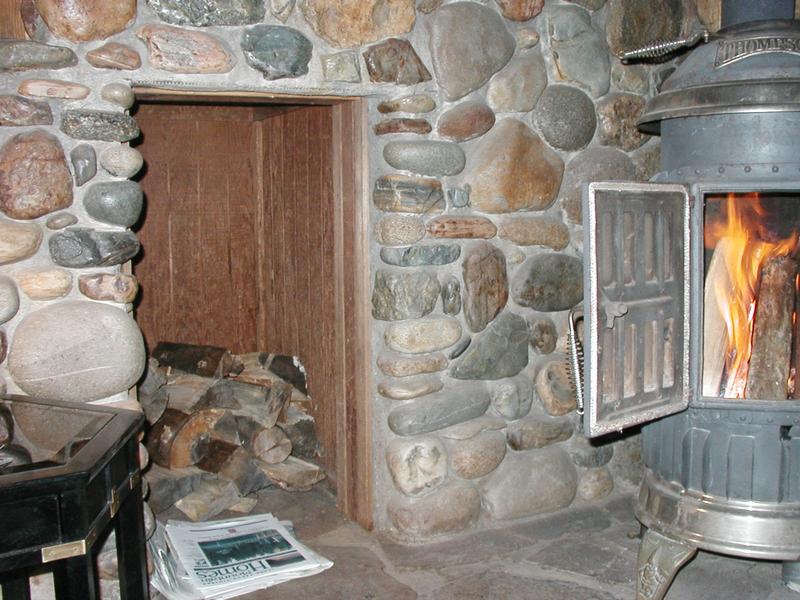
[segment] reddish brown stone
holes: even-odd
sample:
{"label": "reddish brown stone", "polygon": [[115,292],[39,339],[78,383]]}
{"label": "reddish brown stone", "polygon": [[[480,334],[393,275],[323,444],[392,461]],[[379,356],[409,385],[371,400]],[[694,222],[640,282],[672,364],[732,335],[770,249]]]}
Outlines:
{"label": "reddish brown stone", "polygon": [[597,106],[598,132],[601,144],[615,146],[625,151],[630,151],[640,147],[648,140],[649,136],[640,132],[637,127],[637,122],[644,110],[645,102],[643,97],[631,94],[620,93],[607,95]]}
{"label": "reddish brown stone", "polygon": [[371,82],[394,83],[400,85],[414,85],[431,79],[431,74],[422,62],[411,44],[406,39],[391,38],[380,43],[369,47],[363,54]]}
{"label": "reddish brown stone", "polygon": [[16,219],[32,219],[69,206],[72,202],[72,179],[62,147],[56,138],[43,130],[34,130],[13,136],[0,150],[0,210],[10,217]]}
{"label": "reddish brown stone", "polygon": [[47,103],[30,100],[19,96],[11,95],[2,95],[0,98],[0,125],[9,126],[48,125],[53,124],[53,117],[49,106]]}
{"label": "reddish brown stone", "polygon": [[207,33],[163,25],[146,25],[138,29],[137,36],[148,45],[150,63],[156,68],[171,72],[192,74],[199,73],[222,73],[229,72],[235,64],[235,59],[225,44],[219,39]]}
{"label": "reddish brown stone", "polygon": [[44,97],[62,99],[73,100],[86,98],[89,94],[91,90],[86,86],[76,83],[68,81],[49,79],[26,79],[21,81],[18,87],[18,92],[26,96]]}
{"label": "reddish brown stone", "polygon": [[136,0],[35,0],[36,7],[47,26],[54,35],[76,42],[104,39],[116,33],[123,31],[136,16]]}
{"label": "reddish brown stone", "polygon": [[383,114],[396,112],[419,113],[426,113],[430,112],[436,108],[436,103],[430,96],[423,94],[419,94],[382,101],[378,106],[378,111]]}
{"label": "reddish brown stone", "polygon": [[342,48],[363,45],[383,38],[408,32],[413,28],[415,20],[415,0],[305,0],[299,4],[304,17],[318,35],[334,46]]}
{"label": "reddish brown stone", "polygon": [[432,237],[441,238],[486,239],[494,237],[497,233],[497,229],[493,222],[484,217],[466,217],[443,216],[432,219],[427,225],[427,231]]}
{"label": "reddish brown stone", "polygon": [[100,301],[111,301],[121,303],[127,303],[133,301],[138,291],[138,281],[133,275],[100,273],[83,275],[79,276],[79,289],[81,293],[89,298]]}
{"label": "reddish brown stone", "polygon": [[374,126],[373,130],[376,135],[382,135],[402,133],[427,134],[431,132],[432,128],[430,124],[427,120],[423,119],[396,118],[382,121]]}
{"label": "reddish brown stone", "polygon": [[486,242],[477,242],[466,251],[465,257],[462,265],[465,297],[463,306],[465,318],[470,330],[477,333],[483,330],[506,305],[508,297],[508,282],[505,256],[500,250],[490,243]]}
{"label": "reddish brown stone", "polygon": [[124,44],[114,42],[110,42],[86,53],[86,59],[89,64],[97,68],[125,70],[135,70],[141,68],[141,58],[137,51],[130,47]]}
{"label": "reddish brown stone", "polygon": [[526,21],[535,17],[541,13],[544,5],[544,0],[496,0],[504,17],[514,21]]}
{"label": "reddish brown stone", "polygon": [[516,217],[501,223],[499,236],[521,246],[545,246],[557,250],[563,249],[568,245],[570,238],[569,230],[561,221],[547,217]]}
{"label": "reddish brown stone", "polygon": [[445,112],[440,118],[437,127],[438,133],[442,136],[457,141],[464,141],[478,137],[489,131],[495,122],[495,116],[492,110],[485,103],[478,101],[470,101],[458,105]]}

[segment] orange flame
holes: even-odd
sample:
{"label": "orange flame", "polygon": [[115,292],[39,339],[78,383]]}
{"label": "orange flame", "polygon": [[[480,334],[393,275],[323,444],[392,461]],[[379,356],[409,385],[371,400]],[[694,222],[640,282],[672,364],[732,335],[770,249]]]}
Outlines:
{"label": "orange flame", "polygon": [[720,218],[707,221],[704,231],[704,246],[723,252],[724,263],[729,277],[729,282],[715,282],[714,296],[720,312],[725,322],[727,341],[725,357],[725,379],[723,383],[723,398],[744,398],[752,345],[752,333],[761,267],[767,260],[774,257],[792,255],[797,251],[799,239],[796,233],[785,239],[773,240],[763,218],[765,211],[758,193],[740,194],[729,193],[721,209]]}

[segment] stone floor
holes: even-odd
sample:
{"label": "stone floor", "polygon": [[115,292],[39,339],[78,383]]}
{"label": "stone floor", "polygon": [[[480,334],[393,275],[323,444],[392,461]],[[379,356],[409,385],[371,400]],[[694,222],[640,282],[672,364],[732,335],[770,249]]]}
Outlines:
{"label": "stone floor", "polygon": [[[574,509],[507,527],[416,547],[402,546],[378,535],[365,532],[336,512],[333,499],[320,489],[302,495],[272,490],[262,495],[257,509],[293,521],[299,538],[336,564],[324,573],[244,596],[245,600],[299,599],[364,600],[468,600],[489,599],[518,600],[629,600],[635,598],[633,578],[639,527],[632,514],[630,494],[617,496],[596,507]],[[748,561],[702,553],[679,573],[666,600],[717,600],[721,599],[800,600],[800,596],[781,586],[780,564]]]}

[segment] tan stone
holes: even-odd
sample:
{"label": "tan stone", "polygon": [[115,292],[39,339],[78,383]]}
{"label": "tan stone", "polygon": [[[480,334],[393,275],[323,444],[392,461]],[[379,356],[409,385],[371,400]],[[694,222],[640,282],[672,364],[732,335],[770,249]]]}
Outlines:
{"label": "tan stone", "polygon": [[82,294],[92,299],[100,301],[110,301],[120,303],[128,303],[133,301],[138,291],[138,282],[135,276],[124,274],[114,274],[101,273],[97,274],[86,274],[79,277],[78,286]]}
{"label": "tan stone", "polygon": [[452,442],[450,448],[451,465],[456,474],[465,479],[473,479],[481,477],[493,471],[501,462],[505,456],[507,447],[505,436],[501,431],[485,431],[473,437],[465,440]]}
{"label": "tan stone", "polygon": [[116,33],[123,31],[136,16],[136,0],[35,0],[36,8],[49,29],[54,35],[76,42],[104,39]]}
{"label": "tan stone", "polygon": [[557,250],[563,249],[568,245],[570,238],[570,233],[565,224],[558,220],[547,217],[516,217],[502,222],[498,233],[500,237],[521,246],[545,246]]}
{"label": "tan stone", "polygon": [[536,375],[536,390],[547,413],[553,416],[561,416],[567,414],[576,409],[576,400],[567,369],[566,360],[563,356],[545,364]]}
{"label": "tan stone", "polygon": [[481,141],[468,162],[466,179],[471,188],[470,203],[475,210],[491,213],[515,212],[521,210],[543,210],[551,204],[559,190],[564,168],[564,164],[560,157],[554,152],[523,122],[515,119],[506,119],[499,122]]}
{"label": "tan stone", "polygon": [[86,59],[89,64],[97,68],[124,70],[138,70],[141,66],[141,59],[137,51],[130,47],[124,44],[113,42],[109,42],[100,47],[86,53]]}
{"label": "tan stone", "polygon": [[384,339],[387,347],[395,351],[413,354],[421,354],[433,352],[449,347],[460,339],[462,331],[459,321],[452,318],[432,318],[434,319],[419,320],[394,323],[387,328],[384,335]]}
{"label": "tan stone", "polygon": [[31,300],[51,300],[65,296],[71,291],[73,283],[71,273],[65,269],[55,268],[37,268],[18,272],[14,275],[19,287]]}
{"label": "tan stone", "polygon": [[74,100],[86,98],[91,91],[89,87],[76,83],[67,81],[48,79],[26,79],[21,81],[18,87],[18,92],[24,96],[41,97]]}
{"label": "tan stone", "polygon": [[432,237],[441,238],[484,239],[488,239],[494,237],[498,230],[492,221],[484,217],[467,217],[441,216],[430,220],[427,224],[427,231]]}
{"label": "tan stone", "polygon": [[438,535],[464,530],[473,525],[479,517],[481,508],[481,495],[473,485],[466,482],[452,482],[441,486],[429,494],[413,499],[405,498],[392,500],[388,506],[388,515],[391,523],[400,537],[410,541],[419,541]]}
{"label": "tan stone", "polygon": [[363,45],[384,38],[409,32],[413,28],[416,16],[415,0],[300,0],[300,8],[305,19],[317,34],[332,45],[343,48]]}
{"label": "tan stone", "polygon": [[416,217],[397,215],[387,215],[380,220],[375,226],[375,238],[378,243],[385,246],[404,246],[411,245],[422,239],[425,234],[425,225],[421,218]]}
{"label": "tan stone", "polygon": [[36,253],[41,243],[43,236],[43,230],[36,224],[27,224],[4,220],[0,220],[0,265],[14,263],[29,257]]}
{"label": "tan stone", "polygon": [[0,151],[0,210],[10,217],[16,219],[32,219],[71,205],[72,201],[72,179],[63,150],[57,138],[43,130],[39,129],[12,136]]}
{"label": "tan stone", "polygon": [[374,126],[373,130],[376,135],[382,135],[406,133],[419,134],[423,135],[431,132],[432,128],[428,120],[422,119],[396,118],[382,121]]}
{"label": "tan stone", "polygon": [[419,94],[382,101],[378,106],[378,111],[383,114],[396,112],[419,113],[426,113],[430,112],[436,108],[436,103],[429,95]]}
{"label": "tan stone", "polygon": [[495,122],[494,112],[485,103],[478,101],[468,101],[460,104],[446,111],[440,118],[437,125],[437,132],[444,137],[456,141],[464,141],[481,136],[491,129]]}
{"label": "tan stone", "polygon": [[541,13],[544,5],[544,0],[496,0],[504,17],[510,20],[517,21],[526,21],[535,17]]}
{"label": "tan stone", "polygon": [[506,421],[500,417],[484,415],[449,427],[436,432],[442,437],[446,439],[457,440],[465,440],[470,439],[478,435],[484,431],[497,431],[506,427]]}
{"label": "tan stone", "polygon": [[385,397],[394,400],[408,400],[434,393],[441,390],[444,386],[443,382],[438,377],[430,376],[421,376],[423,377],[406,378],[399,381],[386,381],[378,383],[378,392]]}
{"label": "tan stone", "polygon": [[403,377],[421,374],[438,372],[444,370],[448,364],[447,358],[443,354],[437,353],[435,354],[427,354],[415,356],[410,356],[386,354],[381,354],[376,361],[379,369],[386,375],[397,377]]}
{"label": "tan stone", "polygon": [[447,453],[441,441],[431,436],[422,436],[410,439],[396,438],[387,445],[386,454],[386,459],[390,474],[397,489],[409,496],[415,496],[433,489],[440,485],[447,477]]}
{"label": "tan stone", "polygon": [[137,30],[137,36],[147,45],[151,64],[156,68],[177,73],[222,73],[229,72],[236,62],[234,57],[223,41],[207,33],[163,25],[145,25]]}

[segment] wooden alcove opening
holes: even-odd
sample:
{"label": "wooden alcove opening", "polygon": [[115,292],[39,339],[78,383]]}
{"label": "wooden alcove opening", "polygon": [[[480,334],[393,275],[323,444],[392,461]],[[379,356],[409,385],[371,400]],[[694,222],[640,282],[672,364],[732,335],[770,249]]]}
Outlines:
{"label": "wooden alcove opening", "polygon": [[365,103],[360,99],[292,97],[250,94],[179,92],[137,88],[134,115],[143,133],[136,145],[146,160],[140,181],[146,195],[146,209],[136,228],[144,250],[132,266],[142,288],[134,313],[150,350],[160,340],[221,346],[238,353],[260,351],[299,356],[307,370],[312,411],[325,454],[321,459],[341,512],[368,529],[372,527],[371,422],[369,407],[369,314],[366,302],[369,272],[367,236],[368,205],[365,199]]}

